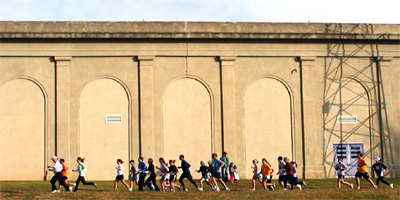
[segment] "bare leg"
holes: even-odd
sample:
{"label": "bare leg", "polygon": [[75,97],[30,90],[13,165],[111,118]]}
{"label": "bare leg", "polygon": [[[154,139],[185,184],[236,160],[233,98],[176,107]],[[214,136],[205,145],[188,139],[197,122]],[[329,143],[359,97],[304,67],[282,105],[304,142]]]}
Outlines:
{"label": "bare leg", "polygon": [[373,186],[374,188],[375,186],[375,185],[371,178],[370,178],[366,180]]}
{"label": "bare leg", "polygon": [[117,182],[115,180],[114,185],[114,189],[116,192],[117,188]]}
{"label": "bare leg", "polygon": [[255,179],[253,177],[252,182],[252,189],[255,190]]}
{"label": "bare leg", "polygon": [[122,184],[129,190],[129,187],[127,183],[123,180],[121,180]]}
{"label": "bare leg", "polygon": [[264,188],[265,191],[267,188],[267,182],[266,184],[267,180],[268,179],[264,179],[262,182],[262,184]]}
{"label": "bare leg", "polygon": [[360,179],[356,177],[355,180],[356,180],[357,188],[358,189],[360,189]]}

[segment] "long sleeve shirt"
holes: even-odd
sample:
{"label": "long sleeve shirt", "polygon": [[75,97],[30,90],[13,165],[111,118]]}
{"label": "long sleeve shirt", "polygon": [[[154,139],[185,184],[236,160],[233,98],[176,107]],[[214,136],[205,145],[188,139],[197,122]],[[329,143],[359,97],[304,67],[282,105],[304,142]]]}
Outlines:
{"label": "long sleeve shirt", "polygon": [[372,169],[376,172],[377,176],[383,176],[383,171],[387,169],[387,167],[384,163],[379,162],[375,163],[372,167]]}
{"label": "long sleeve shirt", "polygon": [[184,160],[182,160],[181,165],[181,166],[183,173],[190,175],[190,173],[189,169],[191,165]]}
{"label": "long sleeve shirt", "polygon": [[151,177],[152,175],[155,176],[155,169],[153,164],[150,164],[148,168],[147,167],[147,172],[148,170]]}
{"label": "long sleeve shirt", "polygon": [[79,163],[77,167],[77,171],[79,172],[79,176],[83,176],[81,177],[85,176],[85,172],[87,171],[86,165],[85,167],[84,163]]}
{"label": "long sleeve shirt", "polygon": [[202,176],[206,175],[208,171],[208,167],[206,165],[202,165],[202,167],[201,165],[198,171],[198,172],[202,174]]}
{"label": "long sleeve shirt", "polygon": [[138,166],[139,172],[140,170],[142,174],[146,174],[146,172],[147,168],[145,163],[143,162],[139,162]]}

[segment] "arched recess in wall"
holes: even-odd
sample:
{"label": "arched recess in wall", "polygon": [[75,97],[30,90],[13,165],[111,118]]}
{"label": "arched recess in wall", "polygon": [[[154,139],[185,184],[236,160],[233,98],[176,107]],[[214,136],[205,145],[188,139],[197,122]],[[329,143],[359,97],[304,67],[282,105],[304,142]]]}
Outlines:
{"label": "arched recess in wall", "polygon": [[2,180],[42,180],[45,174],[46,132],[46,94],[43,88],[37,82],[29,78],[24,77],[17,78],[7,82],[0,87],[0,176]]}
{"label": "arched recess in wall", "polygon": [[[193,166],[198,166],[199,160],[209,160],[212,152],[212,107],[210,91],[200,82],[191,78],[183,78],[175,81],[170,84],[165,91],[163,98],[163,119],[164,141],[164,157],[167,159],[178,159],[179,155],[181,154],[185,155],[185,159]],[[192,173],[196,178],[200,177],[198,173]]]}
{"label": "arched recess in wall", "polygon": [[[274,78],[262,78],[252,83],[247,89],[244,96],[245,124],[246,164],[250,166],[253,159],[260,160],[265,157],[276,170],[278,165],[277,160],[278,156],[288,157],[292,159],[293,153],[292,114],[292,105],[290,93],[287,87],[280,81]],[[251,178],[251,170],[247,170],[247,176]]]}
{"label": "arched recess in wall", "polygon": [[[112,180],[115,176],[115,167],[117,159],[122,159],[125,163],[125,168],[128,164],[130,146],[129,138],[129,120],[128,116],[129,108],[129,97],[123,86],[118,82],[109,78],[101,78],[88,83],[83,89],[80,98],[80,156],[87,158],[85,162],[86,166],[90,169],[90,174],[92,179],[101,180]],[[125,171],[126,177],[129,171]],[[118,117],[122,117],[120,121]]]}
{"label": "arched recess in wall", "polygon": [[[362,82],[353,78],[347,77],[332,82],[326,96],[326,100],[324,108],[324,129],[325,147],[327,147],[325,160],[327,172],[327,176],[333,178],[335,175],[335,170],[332,168],[335,154],[334,149],[334,144],[342,143],[349,144],[347,151],[351,154],[353,151],[353,155],[348,156],[344,154],[339,156],[344,157],[344,163],[349,166],[350,171],[348,175],[350,176],[354,176],[357,168],[357,160],[356,155],[358,144],[362,145],[362,150],[369,165],[371,164],[373,156],[371,146],[371,142],[373,139],[370,134],[375,135],[377,141],[379,141],[379,135],[378,126],[375,131],[371,127],[371,118],[377,113],[371,113],[370,98],[370,94]],[[343,116],[348,122],[339,123],[337,119]]]}

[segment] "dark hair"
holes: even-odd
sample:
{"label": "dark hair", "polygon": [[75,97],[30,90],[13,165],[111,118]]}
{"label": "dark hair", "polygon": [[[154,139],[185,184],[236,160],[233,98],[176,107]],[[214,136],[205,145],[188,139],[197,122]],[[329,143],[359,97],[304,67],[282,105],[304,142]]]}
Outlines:
{"label": "dark hair", "polygon": [[64,163],[66,161],[62,158],[58,160],[60,160],[60,162]]}
{"label": "dark hair", "polygon": [[125,163],[121,160],[123,159],[117,159],[117,162],[120,162],[121,164]]}
{"label": "dark hair", "polygon": [[289,162],[289,158],[288,157],[284,157],[284,161],[288,160]]}
{"label": "dark hair", "polygon": [[140,156],[140,157],[137,158],[143,161],[143,157]]}
{"label": "dark hair", "polygon": [[83,163],[85,162],[83,161],[87,158],[78,157],[77,160],[78,160]]}
{"label": "dark hair", "polygon": [[216,156],[217,157],[218,156],[217,153],[213,153],[212,156],[212,157]]}
{"label": "dark hair", "polygon": [[149,158],[148,161],[148,163],[152,164],[154,162],[152,158]]}
{"label": "dark hair", "polygon": [[358,154],[362,157],[363,157],[363,153],[359,152]]}
{"label": "dark hair", "polygon": [[298,166],[296,162],[294,161],[289,162],[297,168]]}
{"label": "dark hair", "polygon": [[227,154],[227,152],[223,152],[223,154]]}
{"label": "dark hair", "polygon": [[131,160],[128,162],[133,163],[134,163],[134,160]]}
{"label": "dark hair", "polygon": [[184,158],[184,155],[180,155],[179,158]]}
{"label": "dark hair", "polygon": [[169,162],[175,164],[176,160],[169,160]]}
{"label": "dark hair", "polygon": [[162,162],[160,163],[165,163],[165,162],[164,158],[160,157],[159,160],[160,161]]}
{"label": "dark hair", "polygon": [[278,160],[283,160],[282,156],[280,156],[279,155]]}

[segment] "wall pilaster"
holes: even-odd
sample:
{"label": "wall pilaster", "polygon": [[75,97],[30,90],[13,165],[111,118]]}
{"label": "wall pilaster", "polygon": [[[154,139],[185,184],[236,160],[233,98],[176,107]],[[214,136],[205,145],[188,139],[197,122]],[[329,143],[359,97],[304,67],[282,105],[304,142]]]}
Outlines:
{"label": "wall pilaster", "polygon": [[316,57],[300,57],[301,65],[302,100],[302,104],[303,132],[303,141],[304,169],[303,169],[305,178],[325,178],[325,169],[324,164],[323,151],[317,149],[324,149],[323,136],[323,132],[318,132],[317,115],[317,106],[322,106],[317,104],[316,100],[318,91],[316,88],[318,87],[315,79],[316,75]]}
{"label": "wall pilaster", "polygon": [[236,57],[232,57],[220,56],[221,78],[221,83],[222,105],[222,112],[221,117],[222,115],[223,131],[223,147],[222,151],[226,151],[228,153],[228,157],[232,160],[237,160],[236,135],[236,105],[235,96],[236,98],[235,91],[235,63]]}
{"label": "wall pilaster", "polygon": [[56,152],[57,156],[66,159],[68,165],[70,161],[70,64],[72,57],[66,56],[54,56],[55,64],[55,68],[56,79],[55,81],[56,89],[55,93],[56,101],[55,107],[56,111]]}
{"label": "wall pilaster", "polygon": [[139,66],[139,109],[140,113],[139,117],[140,135],[140,155],[146,158],[152,157],[153,158],[155,154],[154,149],[154,115],[153,110],[154,110],[153,87],[153,68],[155,56],[138,56]]}

